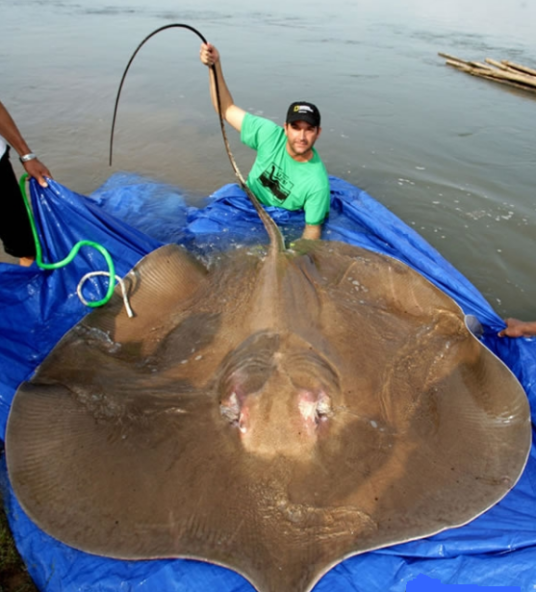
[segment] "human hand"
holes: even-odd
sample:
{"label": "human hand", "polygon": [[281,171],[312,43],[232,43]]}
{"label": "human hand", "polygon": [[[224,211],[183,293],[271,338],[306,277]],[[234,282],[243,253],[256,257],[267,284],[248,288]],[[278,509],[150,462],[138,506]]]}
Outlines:
{"label": "human hand", "polygon": [[200,50],[200,58],[202,63],[207,66],[211,67],[219,61],[220,57],[218,50],[213,45],[209,43],[206,44],[202,43]]}
{"label": "human hand", "polygon": [[39,159],[36,158],[23,163],[23,165],[26,171],[31,177],[35,178],[42,187],[48,187],[48,184],[44,176],[52,178],[52,176],[48,169]]}
{"label": "human hand", "polygon": [[507,327],[498,333],[499,338],[505,336],[514,338],[519,337],[525,337],[532,336],[536,335],[536,322],[526,322],[513,318],[509,318],[505,319]]}

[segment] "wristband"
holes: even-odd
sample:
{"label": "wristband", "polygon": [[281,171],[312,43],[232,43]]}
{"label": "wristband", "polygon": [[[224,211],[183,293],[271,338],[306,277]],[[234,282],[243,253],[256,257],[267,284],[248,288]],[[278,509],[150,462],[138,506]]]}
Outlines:
{"label": "wristband", "polygon": [[37,159],[37,156],[33,153],[29,153],[19,157],[20,162],[23,164],[31,160]]}

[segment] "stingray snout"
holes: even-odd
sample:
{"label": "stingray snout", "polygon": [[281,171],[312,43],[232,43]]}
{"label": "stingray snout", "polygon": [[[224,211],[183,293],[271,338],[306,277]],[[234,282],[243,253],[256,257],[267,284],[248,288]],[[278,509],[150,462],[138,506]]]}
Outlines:
{"label": "stingray snout", "polygon": [[312,451],[320,438],[328,432],[331,418],[333,414],[331,398],[324,388],[320,387],[311,389],[297,388],[287,374],[276,370],[261,388],[254,392],[246,393],[237,387],[220,401],[220,411],[222,418],[237,430],[241,443],[247,451],[265,456],[284,455],[290,457],[300,457]]}

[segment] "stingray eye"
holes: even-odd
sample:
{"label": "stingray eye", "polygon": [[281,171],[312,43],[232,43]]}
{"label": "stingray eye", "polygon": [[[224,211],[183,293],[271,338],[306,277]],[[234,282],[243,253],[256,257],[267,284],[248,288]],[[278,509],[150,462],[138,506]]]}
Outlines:
{"label": "stingray eye", "polygon": [[242,434],[244,434],[248,431],[249,423],[249,410],[244,404],[245,398],[239,390],[234,390],[227,397],[221,400],[220,405],[220,412],[223,418],[227,420],[233,427],[237,427]]}
{"label": "stingray eye", "polygon": [[228,397],[220,402],[220,412],[223,417],[228,420],[231,424],[238,425],[241,413],[241,408],[237,394],[233,391]]}
{"label": "stingray eye", "polygon": [[306,422],[319,426],[326,421],[332,416],[332,407],[330,398],[324,391],[302,390],[299,396],[298,404],[301,415]]}
{"label": "stingray eye", "polygon": [[325,392],[321,391],[318,396],[315,413],[315,423],[318,425],[326,421],[330,418],[332,414],[331,401],[329,397]]}
{"label": "stingray eye", "polygon": [[315,422],[317,425],[324,421],[328,420],[328,414],[325,409],[321,408],[322,407],[317,407],[315,415]]}

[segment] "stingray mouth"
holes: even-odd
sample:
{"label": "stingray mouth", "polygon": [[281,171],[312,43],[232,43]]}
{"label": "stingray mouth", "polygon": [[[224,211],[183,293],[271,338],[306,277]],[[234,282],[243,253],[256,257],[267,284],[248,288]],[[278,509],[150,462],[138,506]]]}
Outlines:
{"label": "stingray mouth", "polygon": [[285,453],[290,455],[302,453],[304,447],[311,448],[319,438],[328,433],[340,393],[338,376],[331,364],[310,345],[293,336],[282,337],[274,333],[261,333],[249,339],[229,355],[222,366],[218,387],[221,418],[238,432],[241,441],[248,450],[265,454]]}

